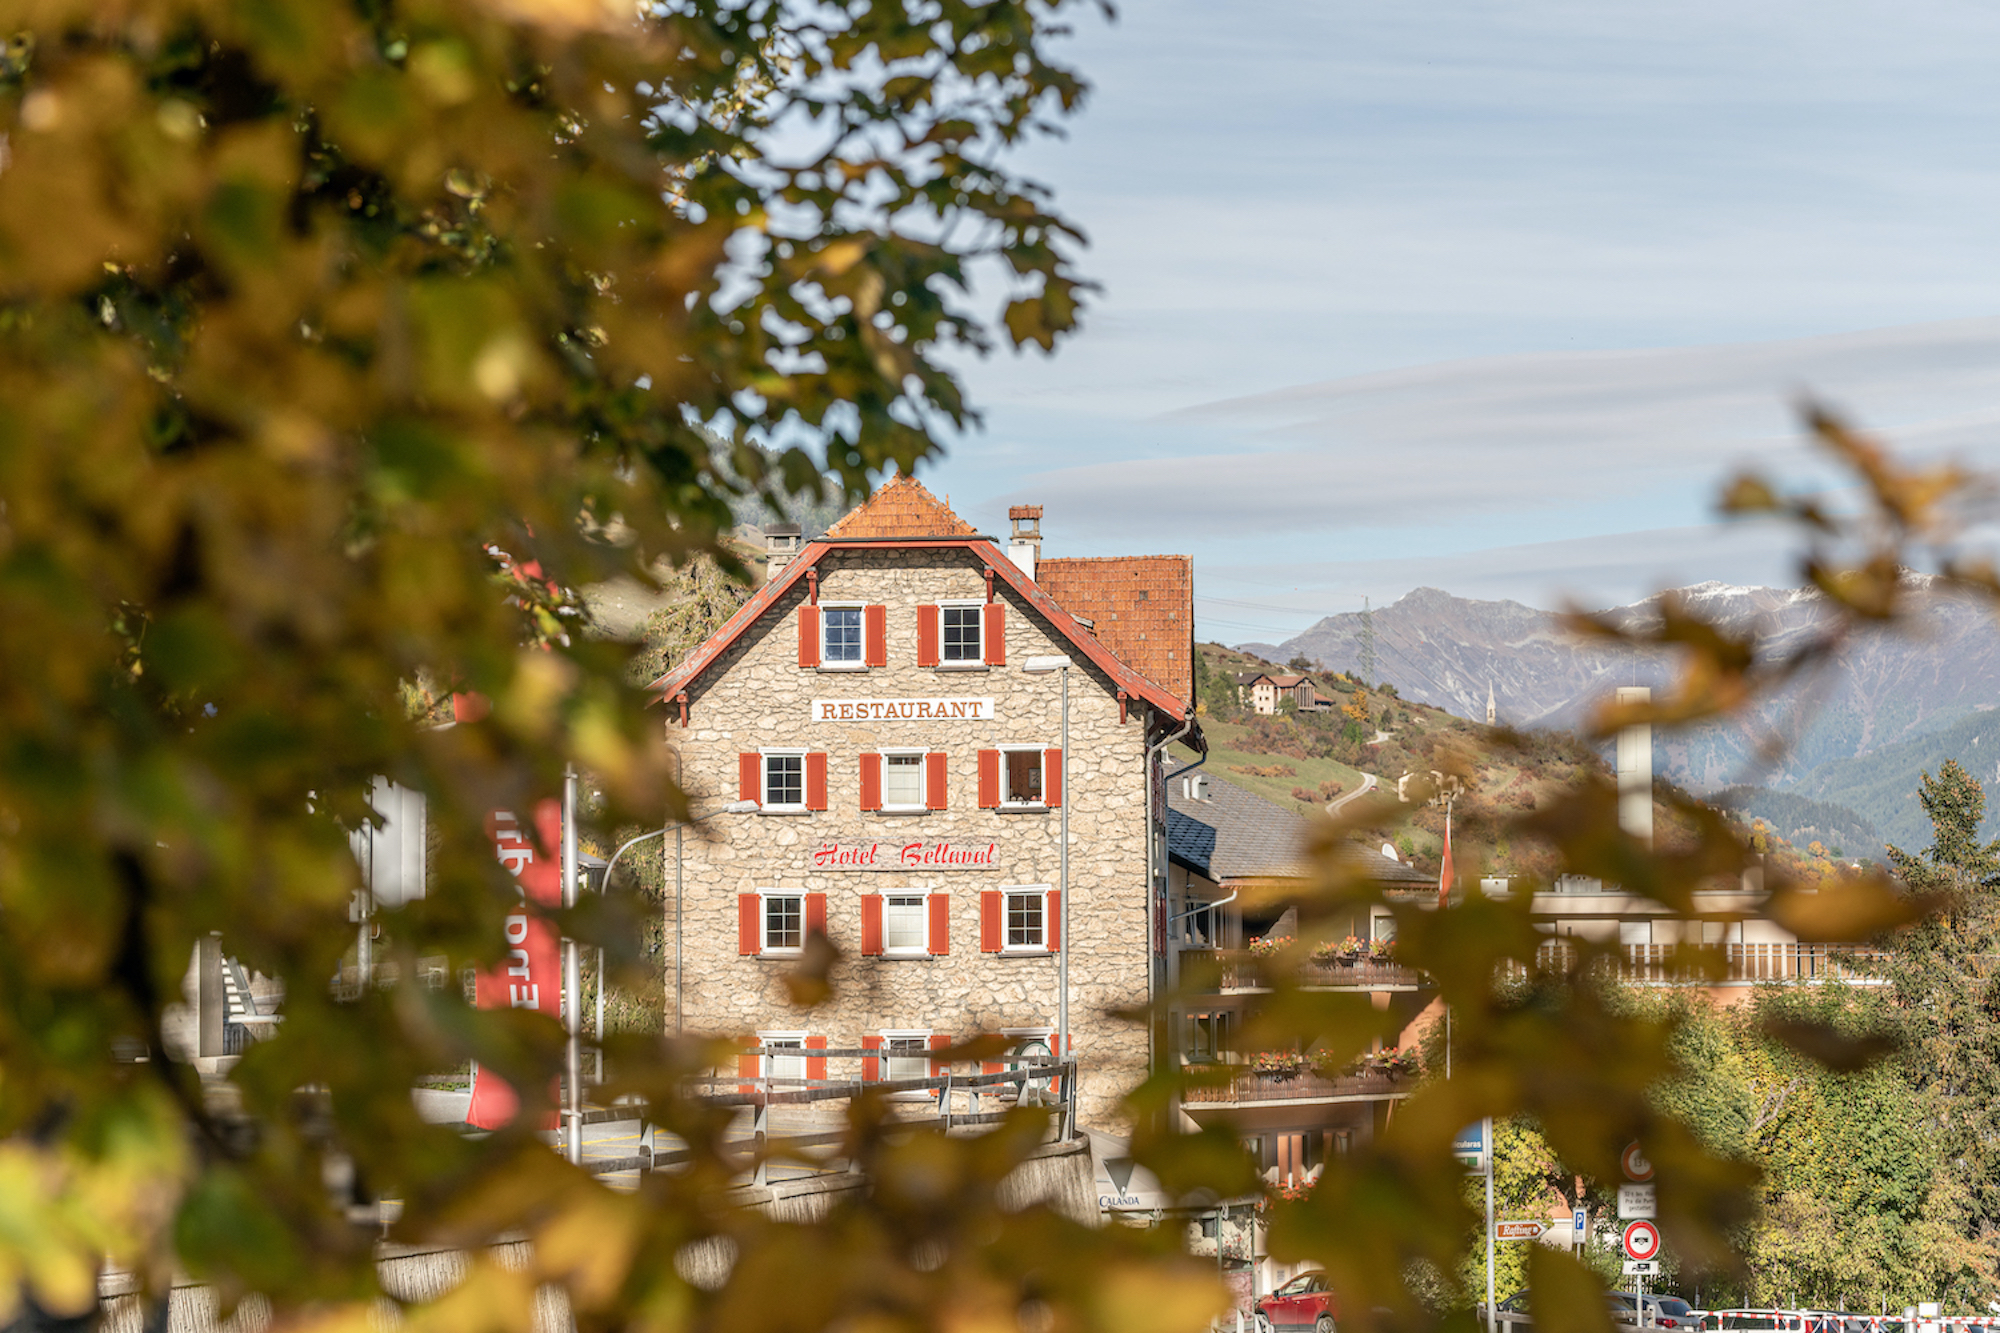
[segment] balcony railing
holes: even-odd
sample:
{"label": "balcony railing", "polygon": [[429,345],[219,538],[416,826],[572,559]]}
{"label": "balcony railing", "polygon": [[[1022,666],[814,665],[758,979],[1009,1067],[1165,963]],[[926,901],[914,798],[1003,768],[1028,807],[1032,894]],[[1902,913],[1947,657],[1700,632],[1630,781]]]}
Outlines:
{"label": "balcony railing", "polygon": [[[1311,961],[1298,965],[1294,972],[1300,983],[1310,987],[1374,990],[1413,989],[1430,984],[1422,972],[1391,961],[1358,958],[1348,963]],[[1218,988],[1222,991],[1270,989],[1271,970],[1277,960],[1238,950],[1182,949],[1181,954],[1183,974],[1219,975]]]}
{"label": "balcony railing", "polygon": [[[1883,984],[1888,952],[1840,944],[1749,943],[1710,946],[1701,950],[1665,944],[1618,945],[1618,973],[1624,981],[1645,984],[1715,984],[1775,982],[1834,982],[1858,985]],[[1391,961],[1362,958],[1349,963],[1311,961],[1296,966],[1294,975],[1308,987],[1368,990],[1411,990],[1432,984],[1420,970]],[[1241,950],[1182,949],[1182,974],[1190,980],[1214,976],[1219,992],[1269,990],[1276,960]],[[1544,970],[1565,971],[1580,948],[1564,939],[1551,939],[1540,948],[1537,961]],[[1720,956],[1720,977],[1704,969],[1702,955]],[[1517,964],[1506,969],[1508,974],[1519,978],[1527,970]]]}
{"label": "balcony railing", "polygon": [[1293,1075],[1259,1074],[1245,1067],[1227,1083],[1189,1086],[1183,1100],[1189,1106],[1233,1105],[1269,1101],[1319,1101],[1341,1099],[1378,1098],[1408,1095],[1416,1082],[1416,1075],[1395,1075],[1372,1071],[1328,1077],[1305,1070]]}

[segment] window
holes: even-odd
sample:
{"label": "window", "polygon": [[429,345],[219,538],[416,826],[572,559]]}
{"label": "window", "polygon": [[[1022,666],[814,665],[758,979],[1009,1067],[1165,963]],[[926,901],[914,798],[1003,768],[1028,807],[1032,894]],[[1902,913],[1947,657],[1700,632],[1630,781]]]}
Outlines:
{"label": "window", "polygon": [[1046,894],[1041,891],[1012,891],[1005,894],[1003,947],[1007,950],[1040,950],[1046,948]]}
{"label": "window", "polygon": [[887,753],[883,754],[884,774],[883,804],[885,809],[923,809],[925,805],[924,796],[924,756],[920,753]]}
{"label": "window", "polygon": [[1044,803],[1044,750],[1037,749],[1012,749],[1003,751],[1004,788],[1002,794],[1003,803],[1019,805],[1040,805]]}
{"label": "window", "polygon": [[983,661],[982,642],[982,622],[983,606],[979,604],[945,605],[941,608],[942,640],[942,662],[947,663],[979,663]]}
{"label": "window", "polygon": [[764,952],[795,951],[802,947],[805,928],[803,895],[794,893],[767,893],[762,896],[762,932],[761,947]]}
{"label": "window", "polygon": [[1234,1018],[1229,1010],[1187,1014],[1185,1056],[1187,1061],[1193,1063],[1221,1061],[1229,1050],[1229,1040]]}
{"label": "window", "polygon": [[777,1055],[769,1053],[778,1050],[803,1050],[805,1034],[800,1032],[760,1032],[758,1036],[765,1053],[762,1058],[761,1075],[767,1078],[802,1080],[807,1077],[805,1056]]}
{"label": "window", "polygon": [[927,896],[923,894],[891,894],[884,897],[883,908],[884,945],[886,953],[924,953],[928,950],[927,929]]}
{"label": "window", "polygon": [[885,1078],[890,1080],[930,1078],[931,1074],[928,1055],[929,1033],[925,1032],[883,1033],[884,1064]]}
{"label": "window", "polygon": [[803,751],[767,752],[762,755],[763,779],[763,806],[768,809],[805,809],[805,756]]}
{"label": "window", "polygon": [[826,666],[859,668],[864,666],[863,610],[862,606],[835,606],[823,604],[820,609],[821,633],[821,664]]}

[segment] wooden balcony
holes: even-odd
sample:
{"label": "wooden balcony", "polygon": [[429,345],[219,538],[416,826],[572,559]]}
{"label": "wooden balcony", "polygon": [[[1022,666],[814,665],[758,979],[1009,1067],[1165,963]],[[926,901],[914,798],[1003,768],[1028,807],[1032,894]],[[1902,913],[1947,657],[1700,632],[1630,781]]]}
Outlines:
{"label": "wooden balcony", "polygon": [[1243,1066],[1228,1083],[1188,1087],[1182,1102],[1188,1107],[1252,1105],[1273,1102],[1340,1102],[1381,1100],[1409,1096],[1417,1081],[1416,1075],[1393,1075],[1373,1071],[1329,1077],[1307,1071],[1291,1075],[1259,1074]]}
{"label": "wooden balcony", "polygon": [[[1298,982],[1308,988],[1383,991],[1412,991],[1431,984],[1421,971],[1392,962],[1359,958],[1349,963],[1308,961],[1294,969]],[[1220,976],[1217,988],[1221,993],[1271,990],[1270,975],[1275,959],[1258,957],[1246,951],[1183,948],[1180,955],[1183,977]]]}

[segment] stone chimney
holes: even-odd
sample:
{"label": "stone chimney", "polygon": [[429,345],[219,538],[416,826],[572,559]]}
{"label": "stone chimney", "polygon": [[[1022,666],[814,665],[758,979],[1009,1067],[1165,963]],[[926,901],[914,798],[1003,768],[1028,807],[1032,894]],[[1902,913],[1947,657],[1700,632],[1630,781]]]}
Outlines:
{"label": "stone chimney", "polygon": [[1011,560],[1032,580],[1035,576],[1041,541],[1040,522],[1043,515],[1043,507],[1039,505],[1017,505],[1009,508],[1011,531],[1008,553]]}
{"label": "stone chimney", "polygon": [[795,523],[765,525],[763,529],[767,550],[766,583],[776,581],[786,567],[796,559],[801,550],[802,534],[800,525]]}

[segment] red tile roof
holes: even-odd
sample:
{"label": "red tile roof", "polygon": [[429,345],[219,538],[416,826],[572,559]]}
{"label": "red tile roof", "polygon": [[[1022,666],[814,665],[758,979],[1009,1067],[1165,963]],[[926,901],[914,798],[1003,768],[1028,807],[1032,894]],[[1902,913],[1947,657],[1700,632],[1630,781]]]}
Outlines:
{"label": "red tile roof", "polygon": [[877,540],[924,537],[971,537],[979,534],[913,477],[899,475],[882,486],[870,499],[835,523],[825,535],[831,540]]}
{"label": "red tile roof", "polygon": [[1063,610],[1093,622],[1097,639],[1125,663],[1182,700],[1193,701],[1192,557],[1179,555],[1096,558],[1046,558],[1037,562],[1035,580]]}

